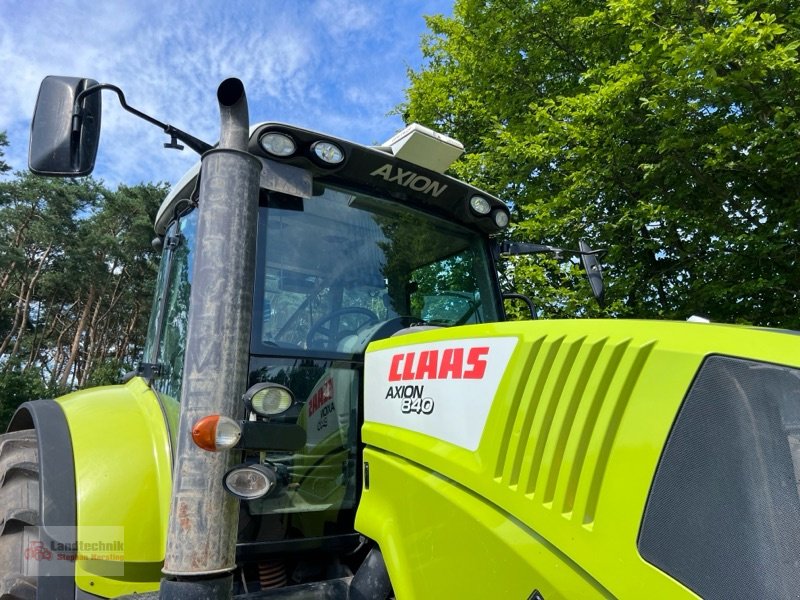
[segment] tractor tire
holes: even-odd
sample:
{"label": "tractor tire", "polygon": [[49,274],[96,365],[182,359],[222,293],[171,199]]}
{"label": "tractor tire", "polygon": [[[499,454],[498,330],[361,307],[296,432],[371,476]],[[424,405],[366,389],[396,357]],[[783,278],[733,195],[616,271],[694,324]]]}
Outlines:
{"label": "tractor tire", "polygon": [[37,578],[24,563],[25,549],[36,539],[34,531],[24,529],[40,525],[39,489],[39,467],[37,437],[35,431],[29,429],[0,435],[0,600],[37,600]]}

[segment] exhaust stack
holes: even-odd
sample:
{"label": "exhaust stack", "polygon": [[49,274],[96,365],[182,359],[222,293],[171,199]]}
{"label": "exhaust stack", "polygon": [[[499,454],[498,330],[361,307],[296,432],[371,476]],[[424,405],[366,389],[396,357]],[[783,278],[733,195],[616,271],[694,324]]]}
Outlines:
{"label": "exhaust stack", "polygon": [[200,597],[217,598],[230,596],[238,522],[238,500],[224,491],[222,483],[224,473],[236,462],[235,450],[212,452],[202,450],[192,442],[191,428],[202,417],[215,413],[240,421],[243,409],[240,399],[246,388],[248,373],[249,339],[252,312],[260,161],[248,153],[249,119],[246,97],[242,81],[228,78],[219,86],[217,94],[221,117],[220,144],[203,155],[200,178],[199,216],[181,397],[181,409],[164,571],[167,578],[161,584],[161,598],[186,598],[190,587],[193,596],[202,589]]}

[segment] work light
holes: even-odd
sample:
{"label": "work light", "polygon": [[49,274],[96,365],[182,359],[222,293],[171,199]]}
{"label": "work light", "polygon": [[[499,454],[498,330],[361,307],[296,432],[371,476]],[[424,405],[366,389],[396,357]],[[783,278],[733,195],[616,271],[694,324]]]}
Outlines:
{"label": "work light", "polygon": [[292,392],[284,386],[278,384],[267,382],[256,384],[247,390],[243,396],[243,399],[247,407],[258,415],[264,417],[273,416],[285,412],[294,402],[294,398]]}
{"label": "work light", "polygon": [[476,195],[471,198],[469,203],[472,210],[476,213],[480,215],[488,215],[491,210],[491,206],[488,200],[481,196]]}
{"label": "work light", "polygon": [[312,145],[312,150],[319,159],[326,163],[333,165],[341,163],[344,159],[344,153],[340,147],[333,143],[328,141],[319,141]]}
{"label": "work light", "polygon": [[286,134],[278,132],[268,132],[259,139],[260,146],[269,154],[280,157],[287,157],[293,154],[296,150],[296,145],[293,139]]}
{"label": "work light", "polygon": [[268,494],[274,487],[277,481],[277,476],[274,470],[268,466],[260,464],[243,464],[232,467],[223,477],[223,487],[231,494],[241,499],[248,500],[260,498]]}
{"label": "work light", "polygon": [[509,217],[508,213],[503,210],[497,209],[493,215],[495,223],[499,228],[505,228],[509,223]]}

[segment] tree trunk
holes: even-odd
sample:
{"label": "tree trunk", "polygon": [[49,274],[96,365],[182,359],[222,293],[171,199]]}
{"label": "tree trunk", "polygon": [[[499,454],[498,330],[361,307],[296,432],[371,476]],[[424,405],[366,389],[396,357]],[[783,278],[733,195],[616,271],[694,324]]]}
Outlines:
{"label": "tree trunk", "polygon": [[[18,321],[17,336],[11,354],[12,357],[18,353],[24,332],[28,322],[28,314],[33,293],[36,284],[42,272],[52,249],[52,244],[50,244],[39,259],[38,264],[35,271],[27,285],[25,291],[21,291],[20,298],[18,303],[17,316],[15,316],[15,326]],[[0,350],[0,355],[4,352],[13,333],[13,327],[12,330],[4,341],[3,346]]]}
{"label": "tree trunk", "polygon": [[98,339],[102,339],[103,334],[98,335],[100,327],[99,320],[100,309],[103,303],[103,298],[101,294],[96,303],[87,327],[87,335],[84,340],[85,362],[78,378],[78,387],[83,387],[93,366],[97,358],[96,354],[98,343]]}
{"label": "tree trunk", "polygon": [[140,312],[140,308],[137,304],[129,320],[122,338],[119,342],[115,356],[118,361],[123,362],[128,354],[128,347],[130,343],[130,340],[136,328]]}
{"label": "tree trunk", "polygon": [[[48,387],[54,387],[56,383],[56,378],[62,369],[61,365],[64,353],[63,348],[62,341],[67,332],[68,328],[64,327],[58,337],[55,344],[55,355],[53,359],[53,365],[51,377],[48,384]],[[54,324],[58,319],[54,319]]]}
{"label": "tree trunk", "polygon": [[80,343],[89,318],[89,313],[94,303],[95,291],[93,284],[90,288],[85,305],[83,309],[81,317],[77,325],[71,346],[70,353],[60,377],[59,384],[62,387],[66,387],[70,376],[77,359],[80,347]]}
{"label": "tree trunk", "polygon": [[[0,356],[3,356],[17,331],[22,318],[22,311],[23,299],[27,294],[28,282],[23,280],[17,300],[14,319],[11,327],[8,333],[0,345]],[[10,364],[10,361],[6,361],[6,365]]]}

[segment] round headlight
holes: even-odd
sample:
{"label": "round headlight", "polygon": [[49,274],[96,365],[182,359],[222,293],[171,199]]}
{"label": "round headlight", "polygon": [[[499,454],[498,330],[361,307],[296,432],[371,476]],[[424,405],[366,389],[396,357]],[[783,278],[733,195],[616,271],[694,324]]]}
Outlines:
{"label": "round headlight", "polygon": [[277,476],[273,469],[267,466],[258,464],[238,465],[232,468],[224,475],[223,486],[231,494],[242,499],[249,500],[260,498],[268,494],[274,487],[277,481]]}
{"label": "round headlight", "polygon": [[470,200],[470,206],[473,211],[478,214],[483,215],[488,215],[491,210],[491,204],[485,197],[475,195]]}
{"label": "round headlight", "polygon": [[333,165],[341,163],[344,159],[344,152],[339,146],[331,142],[323,141],[318,141],[312,146],[312,150],[319,159],[326,163]]}
{"label": "round headlight", "polygon": [[496,210],[493,215],[495,223],[500,229],[507,227],[509,223],[509,217],[508,213],[502,210]]}
{"label": "round headlight", "polygon": [[239,442],[242,433],[240,425],[234,420],[224,416],[216,415],[209,415],[198,420],[194,425],[191,432],[192,438],[196,445],[205,450],[212,451],[222,450],[234,447]]}
{"label": "round headlight", "polygon": [[270,383],[260,383],[253,386],[244,394],[243,398],[248,408],[257,414],[264,417],[273,416],[284,412],[294,403],[294,397],[289,389],[281,385]]}
{"label": "round headlight", "polygon": [[268,153],[280,157],[287,157],[293,154],[296,150],[296,145],[293,139],[286,134],[277,132],[268,132],[259,139],[260,146]]}

